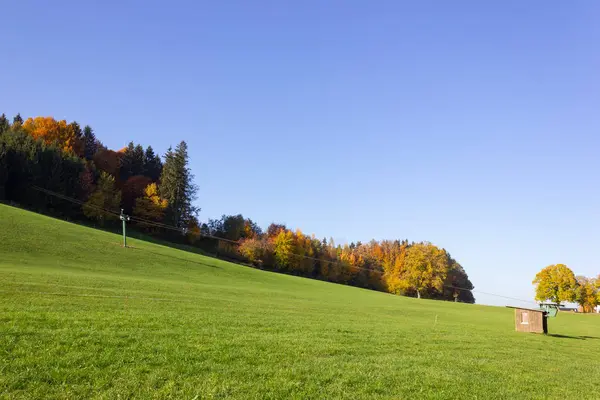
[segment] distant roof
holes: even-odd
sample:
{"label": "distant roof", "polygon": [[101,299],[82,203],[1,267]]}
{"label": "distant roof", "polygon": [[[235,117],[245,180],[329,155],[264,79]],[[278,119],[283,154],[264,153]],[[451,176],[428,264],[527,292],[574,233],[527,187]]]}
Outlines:
{"label": "distant roof", "polygon": [[511,306],[505,306],[508,308],[518,309],[531,311],[536,312],[538,312],[545,313],[545,311],[540,309],[534,309],[521,307]]}

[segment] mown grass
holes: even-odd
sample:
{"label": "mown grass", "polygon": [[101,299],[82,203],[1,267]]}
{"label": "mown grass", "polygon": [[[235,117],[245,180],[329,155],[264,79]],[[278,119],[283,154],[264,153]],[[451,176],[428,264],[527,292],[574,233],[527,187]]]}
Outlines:
{"label": "mown grass", "polygon": [[241,399],[326,398],[550,399],[600,398],[600,316],[561,314],[549,323],[551,333],[563,336],[546,336],[514,332],[512,309],[413,299],[257,270],[150,243],[131,239],[132,248],[120,248],[120,236],[79,226],[0,205],[0,398],[171,398],[186,399],[237,398]]}

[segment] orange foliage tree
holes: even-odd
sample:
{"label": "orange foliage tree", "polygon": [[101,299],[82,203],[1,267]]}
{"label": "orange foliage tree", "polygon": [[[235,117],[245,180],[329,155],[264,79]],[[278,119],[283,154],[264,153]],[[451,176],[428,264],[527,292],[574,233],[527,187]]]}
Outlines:
{"label": "orange foliage tree", "polygon": [[51,117],[36,117],[34,118],[28,118],[22,125],[23,130],[37,139],[42,139],[47,145],[55,144],[64,151],[75,154],[81,157],[83,156],[84,144],[82,140],[82,132],[78,124],[75,122],[68,124],[65,119],[58,121]]}

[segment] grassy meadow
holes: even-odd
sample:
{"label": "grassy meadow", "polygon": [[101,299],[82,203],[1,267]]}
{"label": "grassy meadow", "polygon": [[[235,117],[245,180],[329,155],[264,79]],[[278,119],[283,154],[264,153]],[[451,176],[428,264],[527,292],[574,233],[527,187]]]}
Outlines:
{"label": "grassy meadow", "polygon": [[561,313],[549,322],[550,336],[514,332],[513,309],[414,299],[253,269],[143,241],[130,240],[131,249],[120,247],[121,236],[83,227],[6,206],[0,205],[0,398],[80,398],[275,399],[376,398],[489,399],[600,399],[600,316]]}

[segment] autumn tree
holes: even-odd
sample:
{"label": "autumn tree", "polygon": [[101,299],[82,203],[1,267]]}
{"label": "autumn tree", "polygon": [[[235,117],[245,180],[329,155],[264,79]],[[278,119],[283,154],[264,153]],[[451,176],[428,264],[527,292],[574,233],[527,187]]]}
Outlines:
{"label": "autumn tree", "polygon": [[440,292],[443,288],[444,282],[448,272],[448,258],[446,252],[429,243],[418,243],[408,248],[404,262],[404,270],[399,280],[397,290],[404,291],[411,291],[416,292],[418,299],[426,290],[431,289]]}
{"label": "autumn tree", "polygon": [[122,207],[127,214],[131,213],[134,207],[136,199],[143,196],[146,188],[152,183],[151,179],[145,176],[141,175],[137,175],[129,178],[122,186]]}
{"label": "autumn tree", "polygon": [[193,176],[189,168],[188,148],[186,142],[182,141],[175,150],[169,149],[166,154],[160,181],[160,185],[159,190],[161,197],[168,201],[168,205],[165,216],[167,223],[178,227],[186,227],[189,219],[197,213],[197,209],[192,204],[197,192],[197,188],[193,182]]}
{"label": "autumn tree", "polygon": [[293,249],[293,232],[286,230],[280,230],[278,234],[274,237],[273,242],[273,249],[275,261],[275,266],[279,269],[287,269],[289,266],[291,261]]}
{"label": "autumn tree", "polygon": [[[143,197],[140,197],[135,200],[135,205],[133,211],[134,217],[154,222],[161,222],[163,219],[165,210],[168,204],[167,200],[163,199],[159,196],[158,188],[156,183],[151,183],[145,188]],[[140,225],[144,227],[151,228],[151,225],[141,222]]]}
{"label": "autumn tree", "polygon": [[292,269],[296,272],[307,277],[313,275],[314,269],[316,263],[315,254],[315,246],[314,239],[309,236],[302,233],[300,229],[297,229],[293,236],[293,254],[295,254],[292,265]]}
{"label": "autumn tree", "polygon": [[575,300],[581,307],[584,312],[593,312],[594,308],[600,304],[600,300],[598,288],[597,283],[595,279],[587,278],[583,276],[576,277],[577,283],[577,287],[575,291]]}
{"label": "autumn tree", "polygon": [[120,160],[121,154],[109,149],[104,148],[100,148],[93,156],[93,160],[97,168],[113,176],[118,176],[120,165]]}
{"label": "autumn tree", "polygon": [[43,140],[47,144],[55,144],[60,147],[63,151],[73,153],[79,156],[83,156],[83,148],[82,133],[79,125],[75,122],[67,124],[66,120],[62,120],[58,121],[51,117],[36,117],[34,118],[28,118],[22,125],[24,131],[32,135],[34,138]]}
{"label": "autumn tree", "polygon": [[575,301],[577,282],[573,272],[565,264],[551,265],[541,270],[535,277],[532,283],[536,286],[536,294],[535,299],[539,301],[544,301],[548,300],[558,304],[565,302]]}
{"label": "autumn tree", "polygon": [[384,278],[389,292],[397,294],[405,294],[405,292],[408,288],[407,282],[405,282],[405,261],[407,252],[407,248],[403,248],[400,253],[396,256],[392,265],[385,270]]}
{"label": "autumn tree", "polygon": [[118,219],[118,216],[114,214],[119,208],[121,197],[121,192],[115,189],[115,178],[105,172],[102,172],[99,178],[96,189],[90,196],[83,206],[83,210],[86,217],[97,220],[102,226],[106,221]]}
{"label": "autumn tree", "polygon": [[259,266],[270,265],[273,254],[273,244],[266,238],[253,237],[242,241],[238,249],[241,254],[252,263]]}

